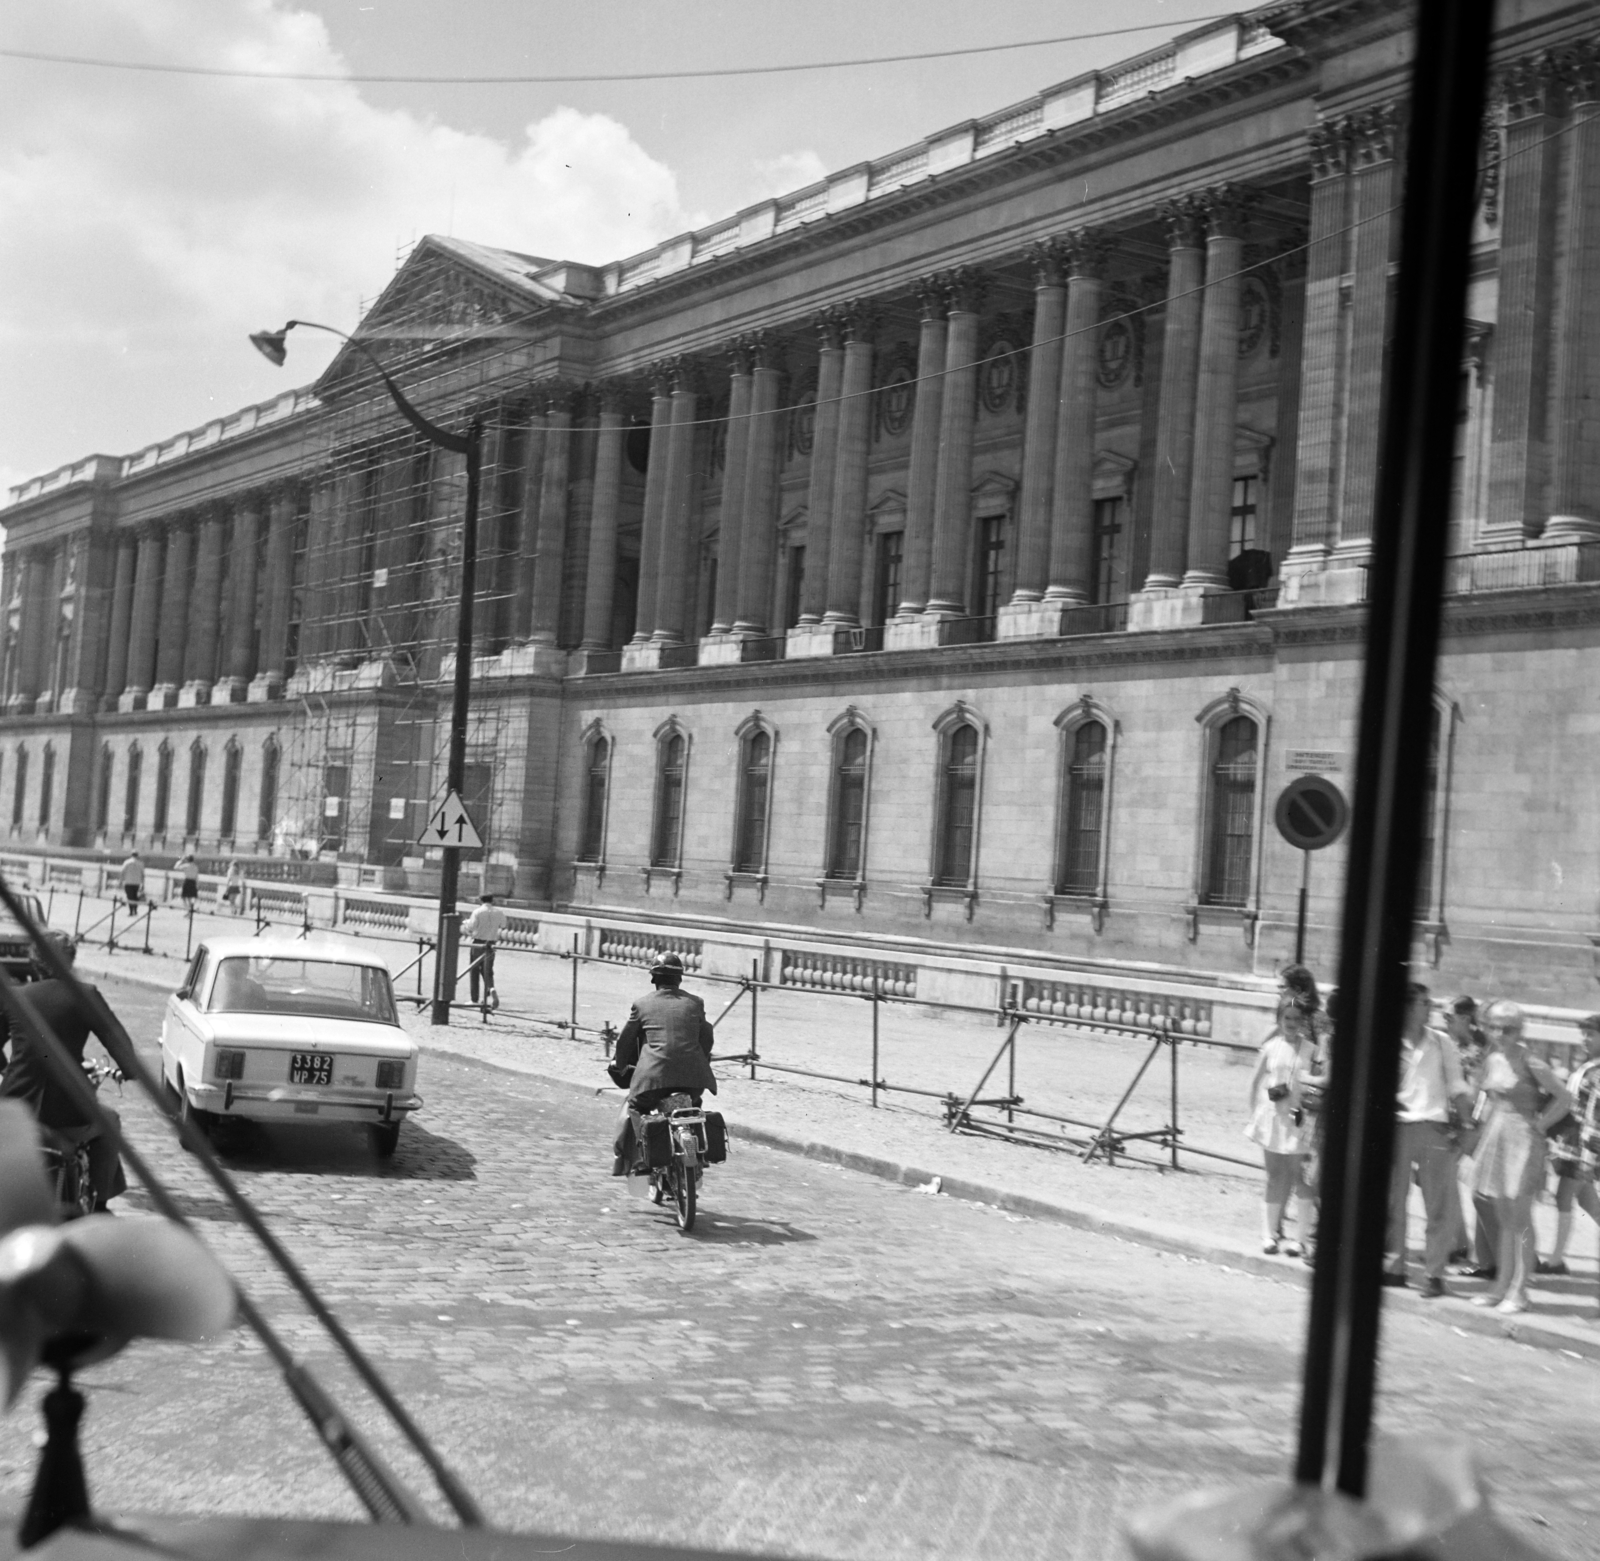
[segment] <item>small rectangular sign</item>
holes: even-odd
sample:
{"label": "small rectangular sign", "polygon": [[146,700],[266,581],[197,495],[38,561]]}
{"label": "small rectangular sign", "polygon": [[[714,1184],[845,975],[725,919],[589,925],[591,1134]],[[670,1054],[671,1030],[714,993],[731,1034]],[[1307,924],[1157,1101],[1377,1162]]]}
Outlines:
{"label": "small rectangular sign", "polygon": [[389,802],[389,819],[394,820],[403,820],[407,813],[407,799],[403,797],[390,797]]}
{"label": "small rectangular sign", "polygon": [[1343,756],[1339,751],[1303,749],[1299,750],[1288,750],[1286,757],[1286,769],[1291,772],[1324,774],[1329,773],[1338,773],[1342,770]]}

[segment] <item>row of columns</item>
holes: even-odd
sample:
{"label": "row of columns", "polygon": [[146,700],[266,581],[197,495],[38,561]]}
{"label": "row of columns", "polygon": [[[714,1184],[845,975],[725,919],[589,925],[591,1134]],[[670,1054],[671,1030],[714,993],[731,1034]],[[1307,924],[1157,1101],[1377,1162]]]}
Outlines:
{"label": "row of columns", "polygon": [[[279,697],[286,679],[299,484],[291,481],[211,506],[198,517],[184,516],[129,528],[115,536],[103,679],[98,681],[102,708],[128,710]],[[266,530],[264,579],[257,579],[263,526]]]}

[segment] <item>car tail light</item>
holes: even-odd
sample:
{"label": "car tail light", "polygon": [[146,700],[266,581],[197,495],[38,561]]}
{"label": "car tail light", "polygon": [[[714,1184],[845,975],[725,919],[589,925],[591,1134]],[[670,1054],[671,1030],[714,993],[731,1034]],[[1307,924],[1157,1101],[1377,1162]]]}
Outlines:
{"label": "car tail light", "polygon": [[242,1080],[246,1055],[243,1050],[220,1049],[215,1053],[214,1076],[218,1081],[231,1081]]}
{"label": "car tail light", "polygon": [[403,1086],[405,1064],[403,1060],[386,1060],[378,1062],[376,1070],[376,1088],[388,1090],[397,1090]]}

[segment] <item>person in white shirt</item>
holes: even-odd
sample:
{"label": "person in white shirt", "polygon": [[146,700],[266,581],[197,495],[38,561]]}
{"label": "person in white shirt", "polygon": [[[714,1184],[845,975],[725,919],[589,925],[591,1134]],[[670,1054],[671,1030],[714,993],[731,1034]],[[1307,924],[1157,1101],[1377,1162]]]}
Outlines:
{"label": "person in white shirt", "polygon": [[495,984],[494,965],[496,944],[508,921],[507,913],[495,904],[492,894],[482,894],[478,905],[463,922],[462,933],[470,940],[471,960],[469,972],[470,997],[473,1004],[480,1003],[480,977],[484,1004],[497,1009],[499,1002]]}
{"label": "person in white shirt", "polygon": [[1423,1296],[1436,1297],[1446,1294],[1443,1280],[1451,1244],[1450,1201],[1456,1194],[1456,1165],[1451,1129],[1452,1104],[1464,1113],[1472,1108],[1473,1094],[1464,1077],[1455,1043],[1442,1032],[1429,1027],[1430,1005],[1428,989],[1418,982],[1408,983],[1407,1018],[1402,1038],[1384,1284],[1406,1286],[1407,1204],[1414,1170],[1421,1188],[1426,1219]]}

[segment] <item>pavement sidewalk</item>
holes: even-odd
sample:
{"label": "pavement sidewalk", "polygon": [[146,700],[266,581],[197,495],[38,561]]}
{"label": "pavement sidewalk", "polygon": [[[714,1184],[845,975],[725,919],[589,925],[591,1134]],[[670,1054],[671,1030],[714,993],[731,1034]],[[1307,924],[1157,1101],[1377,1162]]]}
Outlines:
{"label": "pavement sidewalk", "polygon": [[[739,1138],[945,1195],[1097,1232],[1238,1271],[1304,1283],[1310,1274],[1299,1261],[1263,1255],[1259,1247],[1259,1176],[1240,1167],[1177,1172],[1137,1163],[1084,1163],[1079,1155],[946,1132],[936,1102],[890,1093],[873,1109],[866,1091],[844,1084],[724,1066],[718,1100],[736,1147],[727,1172],[736,1175]],[[505,1006],[484,1024],[475,1009],[461,1008],[450,1026],[432,1027],[424,1008],[404,1017],[407,1029],[422,1047],[621,1100],[604,1073],[600,1041],[564,1026],[570,1003],[571,962],[502,952],[497,973]],[[1427,1315],[1459,1331],[1491,1334],[1577,1357],[1600,1359],[1600,1327],[1596,1323],[1596,1262],[1569,1253],[1570,1279],[1540,1279],[1530,1312],[1508,1319],[1467,1303],[1482,1284],[1451,1280],[1453,1296],[1426,1302],[1416,1290],[1386,1290],[1386,1304]],[[840,1017],[840,1000],[784,991],[761,994],[761,1057],[800,1047],[820,1071],[845,1070],[860,1040]],[[83,945],[78,962],[85,974],[172,990],[184,970],[181,912],[157,913],[151,956]],[[1052,1072],[1070,1068],[1074,1082],[1096,1094],[1126,1086],[1128,1045],[1056,1033]],[[584,965],[578,1013],[580,1027],[619,1022],[646,980],[629,967]],[[992,1055],[998,1040],[993,1028],[975,1033],[918,1015],[914,1032],[921,1053],[936,1056],[944,1070]],[[1242,1096],[1245,1074],[1214,1053],[1193,1085],[1196,1112],[1207,1115]],[[193,940],[251,926],[232,918],[197,915]],[[1555,1211],[1542,1205],[1538,1212],[1542,1249],[1548,1250]],[[734,989],[702,986],[714,1016]],[[744,1051],[748,1034],[736,1028],[719,1050]],[[1594,1246],[1594,1229],[1583,1222],[1577,1233],[1585,1255]]]}

